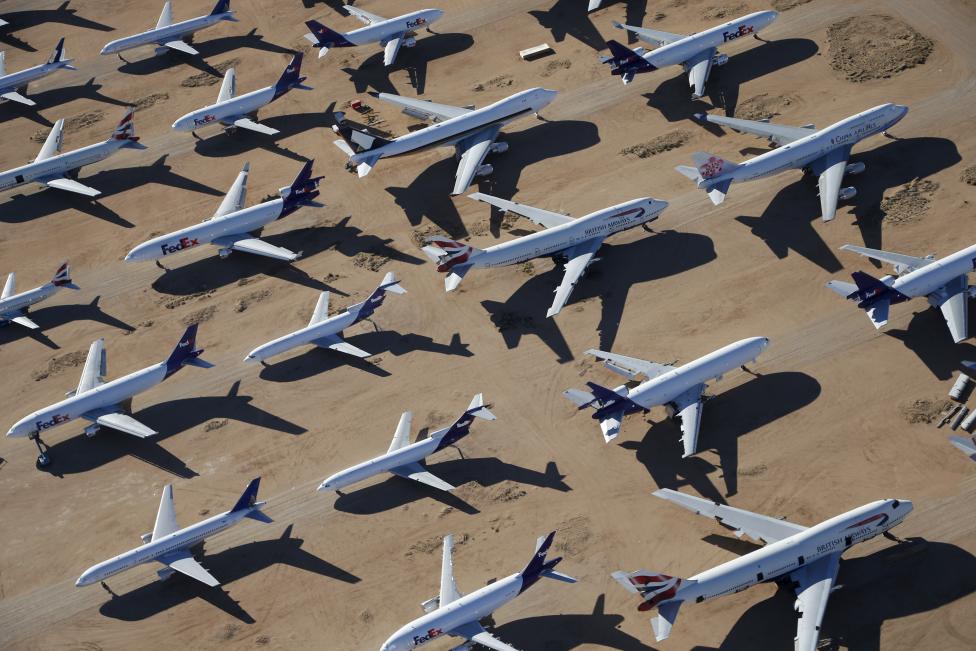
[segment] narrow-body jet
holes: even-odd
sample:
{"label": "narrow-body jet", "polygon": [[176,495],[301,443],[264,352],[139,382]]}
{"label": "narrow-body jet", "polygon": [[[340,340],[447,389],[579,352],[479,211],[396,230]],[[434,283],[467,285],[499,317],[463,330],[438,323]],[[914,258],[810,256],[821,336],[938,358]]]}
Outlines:
{"label": "narrow-body jet", "polygon": [[164,4],[161,14],[154,28],[137,34],[109,42],[101,50],[101,55],[116,54],[121,58],[120,52],[148,45],[156,45],[155,55],[157,55],[173,50],[192,55],[199,55],[198,51],[188,44],[185,39],[196,32],[224,21],[238,22],[230,8],[230,0],[218,0],[210,14],[174,23],[172,19],[172,3],[168,0]]}
{"label": "narrow-body jet", "polygon": [[47,76],[61,69],[78,70],[72,64],[73,60],[67,57],[64,47],[64,40],[62,36],[46,63],[41,64],[13,73],[6,73],[5,64],[5,53],[0,50],[0,98],[29,106],[35,106],[36,103],[25,96],[29,83]]}
{"label": "narrow-body jet", "polygon": [[424,9],[388,19],[347,4],[344,9],[364,23],[365,27],[344,33],[332,29],[314,20],[305,21],[311,31],[305,35],[306,39],[319,49],[318,58],[324,57],[331,48],[354,47],[370,43],[379,43],[384,49],[384,65],[389,66],[393,64],[401,47],[413,48],[416,44],[416,31],[422,28],[428,28],[443,15],[443,11],[438,9]]}
{"label": "narrow-body jet", "polygon": [[12,322],[30,329],[39,329],[38,325],[27,316],[30,307],[52,296],[62,288],[66,287],[77,290],[78,286],[73,283],[70,276],[70,266],[63,262],[50,282],[38,287],[16,294],[16,274],[12,271],[8,276],[0,296],[0,325]]}

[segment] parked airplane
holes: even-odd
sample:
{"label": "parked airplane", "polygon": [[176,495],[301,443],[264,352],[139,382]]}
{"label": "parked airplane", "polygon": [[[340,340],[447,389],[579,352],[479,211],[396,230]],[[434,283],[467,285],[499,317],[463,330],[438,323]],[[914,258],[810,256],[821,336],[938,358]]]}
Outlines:
{"label": "parked airplane", "polygon": [[353,47],[369,43],[380,43],[384,49],[384,65],[389,66],[393,64],[401,47],[413,48],[416,44],[416,30],[422,27],[429,29],[431,25],[443,16],[443,11],[438,9],[425,9],[408,13],[391,19],[387,19],[350,5],[344,5],[344,9],[364,23],[365,27],[346,33],[337,32],[313,20],[305,21],[311,32],[304,37],[319,49],[318,58],[325,56],[330,48],[343,47]]}
{"label": "parked airplane", "polygon": [[12,271],[8,276],[0,297],[0,325],[6,325],[9,321],[31,329],[39,329],[38,325],[26,315],[31,305],[43,301],[58,292],[63,286],[76,290],[80,288],[72,282],[70,275],[70,266],[64,261],[49,283],[18,294],[13,294],[16,290],[16,274]]}
{"label": "parked airplane", "polygon": [[667,206],[667,202],[647,197],[636,199],[591,213],[577,219],[561,214],[505,200],[481,193],[472,193],[469,197],[524,216],[546,229],[483,250],[439,236],[427,238],[428,245],[422,249],[426,256],[437,264],[437,270],[448,274],[445,280],[446,292],[457,288],[466,273],[473,267],[499,267],[522,263],[533,258],[550,257],[558,264],[564,264],[565,272],[546,317],[553,317],[561,311],[588,266],[599,258],[594,257],[607,236],[654,221]]}
{"label": "parked airplane", "polygon": [[971,460],[976,461],[976,437],[969,436],[969,437],[953,436],[949,438],[950,443],[967,455]]}
{"label": "parked airplane", "polygon": [[130,36],[112,41],[105,45],[99,53],[103,55],[116,53],[122,59],[120,52],[146,45],[157,45],[155,52],[157,56],[171,49],[192,55],[199,55],[198,51],[192,47],[183,39],[198,31],[214,25],[222,21],[238,22],[229,7],[230,0],[218,0],[210,14],[179,22],[173,24],[171,1],[166,1],[156,26],[152,29]]}
{"label": "parked airplane", "polygon": [[412,417],[411,412],[403,412],[388,451],[384,454],[331,475],[318,486],[318,491],[339,491],[345,487],[384,472],[390,472],[398,476],[413,480],[444,491],[452,491],[454,487],[426,470],[421,463],[428,456],[452,445],[469,434],[470,427],[475,418],[495,420],[494,416],[483,402],[482,394],[478,393],[472,400],[465,412],[449,427],[435,431],[426,438],[411,444],[409,440]]}
{"label": "parked airplane", "polygon": [[0,191],[33,182],[46,187],[54,188],[93,197],[102,193],[71,178],[81,167],[101,161],[125,147],[145,149],[134,134],[133,107],[129,107],[109,138],[104,141],[65,153],[61,153],[64,119],[57,120],[34,161],[20,167],[4,172],[0,172]]}
{"label": "parked airplane", "polygon": [[855,282],[829,281],[827,287],[846,298],[856,301],[858,306],[864,310],[877,329],[887,324],[890,305],[908,301],[913,298],[925,296],[931,306],[940,308],[947,323],[954,342],[959,343],[968,338],[968,298],[975,292],[968,284],[968,273],[976,270],[976,244],[938,260],[932,255],[922,258],[856,246],[847,244],[840,248],[894,265],[895,275],[888,275],[879,280],[861,271],[855,271],[852,275]]}
{"label": "parked airplane", "polygon": [[754,362],[769,344],[766,337],[753,337],[738,341],[679,367],[672,364],[661,364],[592,349],[585,352],[603,360],[606,368],[632,381],[642,374],[648,379],[632,388],[622,385],[612,390],[588,381],[589,392],[572,389],[565,391],[564,395],[581,409],[591,407],[595,409],[593,418],[599,421],[606,443],[618,436],[623,416],[640,411],[646,412],[653,406],[666,405],[670,413],[680,420],[684,452],[683,457],[688,457],[696,452],[706,382],[721,379],[725,373],[748,362]]}
{"label": "parked airplane", "polygon": [[387,292],[402,294],[407,292],[400,285],[393,272],[388,272],[381,283],[365,301],[350,306],[342,313],[329,317],[329,292],[325,290],[321,293],[309,323],[306,327],[257,347],[244,358],[244,362],[262,361],[272,356],[284,353],[301,345],[310,344],[362,358],[370,357],[369,353],[354,346],[342,339],[341,334],[344,329],[370,317],[378,307],[382,305]]}
{"label": "parked airplane", "polygon": [[463,595],[458,591],[453,573],[453,535],[448,535],[444,538],[439,596],[434,597],[421,604],[425,614],[399,629],[381,646],[380,651],[406,651],[420,647],[437,638],[446,635],[467,640],[457,649],[470,649],[475,643],[496,651],[518,651],[513,647],[503,642],[486,631],[478,622],[522,593],[543,577],[575,584],[576,579],[553,569],[563,558],[545,559],[556,532],[538,539],[533,557],[522,571],[495,581],[467,595]]}
{"label": "parked airplane", "polygon": [[779,147],[741,163],[733,163],[707,153],[698,152],[692,156],[696,167],[678,166],[676,170],[697,183],[698,187],[705,190],[715,206],[723,202],[732,182],[749,181],[774,175],[788,169],[799,169],[817,175],[823,221],[831,221],[835,216],[838,200],[848,200],[856,197],[857,191],[853,186],[841,187],[844,176],[861,174],[866,168],[864,162],[848,163],[852,148],[860,141],[878,133],[887,134],[887,130],[902,119],[909,110],[906,106],[890,103],[877,106],[818,130],[812,125],[796,127],[703,114],[696,116],[701,120],[767,138]]}
{"label": "parked airplane", "polygon": [[141,261],[156,260],[174,254],[208,243],[217,246],[219,258],[227,258],[234,250],[287,261],[295,261],[301,254],[270,244],[251,233],[258,232],[269,223],[286,216],[307,205],[319,205],[314,200],[319,194],[317,187],[322,177],[311,178],[312,161],[307,161],[291,185],[279,189],[279,197],[248,208],[244,208],[249,170],[249,163],[245,165],[213,216],[200,223],[154,238],[135,247],[125,257],[125,261]]}
{"label": "parked airplane", "polygon": [[251,481],[232,509],[216,515],[190,526],[179,529],[176,517],[171,483],[164,487],[153,531],[142,535],[143,545],[88,568],[76,581],[76,586],[81,587],[100,581],[144,563],[159,562],[165,567],[156,573],[163,581],[178,572],[212,587],[220,585],[219,581],[194,559],[191,549],[208,538],[235,525],[245,518],[249,518],[268,523],[273,521],[261,511],[266,502],[256,502],[260,480],[259,476]]}
{"label": "parked airplane", "polygon": [[612,56],[600,58],[602,62],[610,65],[612,75],[620,75],[624,84],[629,84],[637,73],[650,72],[670,65],[681,65],[687,72],[693,98],[701,98],[704,94],[706,84],[713,66],[722,66],[728,62],[729,56],[717,53],[718,47],[750,34],[758,38],[758,32],[772,23],[779,15],[774,11],[759,11],[689,36],[613,22],[614,27],[635,33],[640,39],[657,47],[650,52],[642,47],[633,50],[614,40],[607,41]]}
{"label": "parked airplane", "polygon": [[337,116],[339,123],[332,129],[343,138],[333,143],[349,156],[347,167],[356,168],[360,178],[366,176],[380,158],[387,158],[442,146],[453,146],[459,163],[452,195],[463,193],[476,176],[486,176],[493,172],[492,164],[482,164],[488,153],[503,153],[509,148],[506,142],[494,142],[503,126],[521,117],[537,113],[555,99],[557,91],[540,88],[532,88],[512,95],[480,109],[457,107],[385,93],[371,93],[374,97],[403,107],[403,113],[419,119],[433,121],[433,125],[411,132],[390,141],[346,125],[340,112]]}
{"label": "parked airplane", "polygon": [[600,8],[603,0],[588,0],[588,7],[587,11],[590,12],[594,11]]}
{"label": "parked airplane", "polygon": [[668,500],[696,513],[717,520],[740,537],[744,534],[755,540],[764,542],[767,546],[686,579],[640,570],[632,573],[616,572],[611,575],[631,593],[640,595],[643,601],[638,609],[643,612],[657,606],[659,614],[651,620],[657,641],[668,638],[682,602],[696,602],[740,591],[759,583],[777,581],[792,585],[797,597],[795,608],[798,621],[794,651],[814,651],[818,645],[820,628],[830,594],[834,589],[841,555],[852,545],[871,539],[880,534],[893,539],[888,530],[901,523],[914,507],[910,501],[894,499],[879,500],[841,514],[809,528],[786,521],[723,505],[668,489],[655,491],[655,496]]}
{"label": "parked airplane", "polygon": [[71,64],[73,60],[66,57],[64,46],[64,40],[62,36],[46,63],[27,68],[18,72],[7,74],[5,68],[5,53],[0,50],[0,98],[30,106],[36,106],[35,102],[24,96],[30,82],[47,76],[61,69],[78,70]]}
{"label": "parked airplane", "polygon": [[80,417],[90,422],[84,429],[86,436],[94,436],[103,425],[140,438],[145,438],[155,435],[156,431],[141,423],[126,412],[131,411],[131,398],[162,382],[187,364],[207,368],[213,365],[198,358],[204,350],[196,348],[197,323],[188,327],[175,348],[166,360],[109,382],[105,382],[107,360],[103,338],[92,342],[77,389],[69,392],[65,399],[30,414],[15,423],[7,433],[8,437],[27,437],[35,442],[39,451],[38,465],[46,466],[51,460],[40,437],[40,433]]}

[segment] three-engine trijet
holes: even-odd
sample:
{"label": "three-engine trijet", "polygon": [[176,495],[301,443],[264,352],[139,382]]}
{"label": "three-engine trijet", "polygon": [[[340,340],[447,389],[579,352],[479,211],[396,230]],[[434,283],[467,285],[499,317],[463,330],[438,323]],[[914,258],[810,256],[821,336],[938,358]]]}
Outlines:
{"label": "three-engine trijet", "polygon": [[651,620],[657,642],[668,637],[683,602],[698,602],[743,590],[759,583],[776,581],[791,585],[796,593],[797,634],[795,638],[795,651],[815,651],[819,642],[819,632],[829,596],[835,585],[841,555],[853,545],[873,538],[879,534],[893,538],[887,531],[900,523],[913,509],[911,501],[892,499],[875,501],[809,527],[716,503],[668,489],[661,489],[653,494],[706,517],[713,518],[740,537],[744,534],[755,540],[765,543],[764,547],[686,579],[644,570],[628,573],[616,571],[612,576],[631,593],[638,594],[643,600],[638,609],[643,612],[658,607],[658,615]]}
{"label": "three-engine trijet", "polygon": [[330,292],[324,290],[320,295],[308,325],[304,328],[261,345],[253,350],[244,358],[244,362],[262,361],[270,357],[284,353],[302,345],[310,344],[361,358],[369,357],[370,353],[362,350],[345,341],[341,336],[343,329],[371,317],[375,310],[382,305],[388,292],[403,294],[407,291],[401,287],[393,272],[388,272],[380,284],[365,301],[349,306],[344,312],[328,317]]}
{"label": "three-engine trijet", "polygon": [[679,419],[682,432],[683,458],[696,453],[703,403],[703,394],[709,381],[721,379],[726,372],[754,361],[769,344],[766,337],[753,337],[738,341],[681,366],[657,363],[592,349],[585,352],[601,360],[608,369],[632,381],[641,375],[648,379],[629,389],[626,384],[610,389],[587,381],[590,391],[570,389],[563,394],[581,409],[589,407],[596,410],[592,417],[599,422],[605,441],[610,443],[618,434],[625,414],[648,411],[655,406],[665,405],[671,414]]}
{"label": "three-engine trijet", "polygon": [[484,250],[440,236],[430,237],[422,250],[428,258],[437,264],[437,270],[448,274],[445,279],[446,292],[457,288],[466,273],[473,267],[498,267],[519,264],[534,258],[550,257],[565,269],[562,281],[556,290],[553,303],[547,312],[547,317],[556,316],[566,304],[573,290],[590,264],[598,260],[596,254],[605,239],[609,235],[654,221],[667,206],[667,202],[647,197],[635,199],[576,218],[505,200],[481,193],[472,193],[469,197],[523,216],[541,226],[544,230],[490,247]]}
{"label": "three-engine trijet", "polygon": [[811,125],[796,127],[704,114],[697,115],[698,119],[769,139],[777,148],[741,163],[734,163],[708,153],[698,152],[693,155],[694,166],[677,166],[676,170],[696,183],[698,187],[706,191],[713,204],[718,205],[724,200],[732,182],[749,181],[774,175],[789,169],[799,169],[817,176],[823,222],[834,219],[838,200],[850,200],[856,196],[857,190],[853,186],[842,187],[843,177],[862,173],[866,167],[863,162],[847,163],[853,146],[862,140],[879,133],[883,134],[906,115],[909,110],[906,106],[888,103],[880,105],[844,119],[820,130]]}
{"label": "three-engine trijet", "polygon": [[186,114],[173,123],[172,128],[179,131],[194,131],[199,128],[216,123],[223,125],[226,130],[240,128],[268,135],[276,135],[279,131],[255,121],[258,110],[281,97],[294,88],[305,90],[312,89],[302,83],[307,79],[300,75],[303,54],[299,52],[294,55],[275,84],[236,97],[236,73],[234,68],[228,69],[225,73],[216,103]]}
{"label": "three-engine trijet", "polygon": [[142,535],[143,545],[88,568],[76,581],[76,586],[86,586],[145,563],[158,562],[165,566],[157,572],[160,579],[166,579],[178,572],[212,587],[220,585],[219,581],[194,559],[191,549],[208,538],[231,527],[246,518],[268,523],[273,521],[261,511],[266,502],[256,502],[260,477],[252,480],[234,506],[229,510],[182,529],[177,524],[171,483],[164,487],[153,531]]}
{"label": "three-engine trijet", "polygon": [[401,47],[413,48],[416,44],[416,29],[427,28],[443,15],[443,11],[438,9],[424,9],[408,13],[391,19],[387,19],[354,6],[344,5],[344,9],[367,26],[346,33],[338,32],[314,20],[305,21],[311,33],[305,34],[305,38],[319,49],[318,58],[325,56],[330,48],[345,47],[353,47],[370,43],[379,43],[384,49],[384,65],[389,66],[393,64]]}
{"label": "three-engine trijet", "polygon": [[73,60],[66,57],[64,46],[65,40],[62,36],[46,63],[41,64],[13,73],[7,74],[5,68],[5,53],[0,50],[0,98],[30,106],[36,106],[35,102],[29,99],[24,95],[30,82],[47,76],[60,69],[77,70],[72,64]]}
{"label": "three-engine trijet", "polygon": [[88,437],[94,436],[103,425],[139,438],[147,438],[158,433],[129,415],[132,398],[162,382],[188,364],[208,369],[213,365],[199,358],[203,350],[196,348],[197,323],[187,328],[179,342],[166,360],[106,383],[107,363],[104,339],[97,339],[90,347],[78,386],[63,400],[34,412],[16,422],[7,433],[8,437],[27,437],[35,442],[39,451],[38,465],[45,466],[51,461],[41,437],[41,433],[80,417],[90,422],[83,430]]}
{"label": "three-engine trijet", "polygon": [[64,118],[57,120],[34,161],[20,167],[0,173],[0,190],[5,190],[32,182],[47,187],[55,188],[91,197],[98,196],[102,192],[83,184],[72,178],[81,167],[101,161],[125,147],[140,149],[146,148],[134,134],[133,107],[128,107],[125,114],[107,140],[65,153],[61,153],[63,138]]}
{"label": "three-engine trijet", "polygon": [[484,403],[480,392],[472,400],[465,412],[450,426],[431,433],[427,438],[410,443],[409,438],[412,419],[412,412],[403,412],[388,451],[384,454],[331,475],[320,484],[317,491],[339,491],[345,487],[382,473],[387,472],[428,485],[439,490],[452,491],[454,487],[426,470],[421,463],[429,455],[453,445],[468,434],[475,418],[495,421],[495,417]]}
{"label": "three-engine trijet", "polygon": [[254,234],[270,223],[291,214],[303,206],[318,205],[314,200],[319,194],[317,187],[323,177],[311,177],[312,161],[307,161],[291,185],[279,189],[279,197],[248,208],[244,208],[249,170],[249,163],[245,165],[213,216],[198,224],[154,238],[135,247],[125,257],[125,261],[141,261],[156,260],[200,245],[208,243],[218,247],[218,255],[223,259],[235,251],[254,254],[285,261],[295,261],[301,254],[267,243]]}
{"label": "three-engine trijet", "polygon": [[932,255],[923,258],[845,244],[841,249],[892,264],[895,274],[878,279],[858,270],[852,274],[854,283],[831,280],[826,286],[846,298],[857,302],[857,306],[865,311],[877,330],[887,324],[890,305],[905,302],[917,297],[926,297],[930,305],[940,309],[947,323],[954,342],[959,343],[968,338],[968,297],[974,293],[968,284],[968,274],[976,269],[976,244],[938,260]]}
{"label": "three-engine trijet", "polygon": [[349,156],[347,166],[356,169],[360,178],[367,175],[380,158],[387,158],[443,146],[453,146],[459,163],[452,195],[463,193],[476,176],[485,176],[492,173],[493,167],[483,162],[488,153],[503,153],[509,148],[506,142],[494,142],[502,128],[508,123],[531,114],[537,114],[555,98],[557,91],[535,87],[515,94],[479,109],[452,106],[385,93],[371,93],[374,97],[403,107],[403,113],[419,119],[433,121],[432,125],[389,140],[349,126],[341,113],[337,113],[338,122],[332,129],[343,138],[333,143]]}
{"label": "three-engine trijet", "polygon": [[553,569],[563,558],[545,559],[556,532],[552,533],[538,539],[533,557],[522,571],[497,580],[467,595],[462,595],[457,588],[453,573],[453,535],[448,535],[444,538],[439,596],[434,597],[420,604],[425,614],[398,630],[381,646],[380,651],[410,651],[444,635],[466,639],[457,649],[470,649],[476,643],[494,651],[519,651],[487,632],[478,622],[518,596],[543,577],[575,584],[576,579]]}
{"label": "three-engine trijet", "polygon": [[706,82],[713,66],[721,66],[728,62],[728,56],[716,53],[718,47],[748,35],[757,36],[758,32],[772,23],[779,15],[774,11],[759,11],[689,36],[613,22],[614,27],[635,33],[640,39],[655,46],[654,50],[648,51],[642,47],[634,50],[614,40],[607,41],[612,56],[601,57],[601,61],[610,65],[612,75],[620,75],[624,84],[629,84],[637,73],[649,72],[672,65],[681,65],[687,73],[693,97],[697,99],[704,95]]}
{"label": "three-engine trijet", "polygon": [[172,3],[168,0],[164,4],[161,14],[154,28],[137,34],[112,41],[105,45],[99,53],[103,55],[116,53],[122,59],[120,52],[146,45],[156,45],[155,54],[159,55],[171,49],[191,55],[199,55],[198,51],[189,45],[184,39],[198,31],[214,25],[222,21],[238,22],[229,6],[231,0],[218,0],[210,14],[174,23],[172,19]]}
{"label": "three-engine trijet", "polygon": [[76,290],[80,288],[72,282],[70,275],[70,266],[65,261],[60,266],[50,282],[30,290],[16,294],[16,274],[12,271],[8,276],[0,296],[0,325],[12,322],[30,329],[39,329],[38,325],[27,316],[29,307],[50,297],[64,287]]}

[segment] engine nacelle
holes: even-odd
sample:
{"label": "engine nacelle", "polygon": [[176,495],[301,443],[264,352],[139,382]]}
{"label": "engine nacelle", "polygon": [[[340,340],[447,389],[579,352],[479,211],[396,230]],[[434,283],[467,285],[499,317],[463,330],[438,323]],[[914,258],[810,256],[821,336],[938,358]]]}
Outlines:
{"label": "engine nacelle", "polygon": [[490,153],[500,154],[506,152],[509,148],[509,144],[506,142],[496,142],[491,145],[490,149]]}
{"label": "engine nacelle", "polygon": [[718,54],[713,57],[713,66],[719,67],[724,65],[728,63],[729,57],[725,54]]}
{"label": "engine nacelle", "polygon": [[845,174],[850,175],[855,175],[860,174],[865,171],[866,167],[865,163],[861,162],[857,162],[846,165],[845,170]]}
{"label": "engine nacelle", "polygon": [[228,248],[220,248],[218,251],[218,255],[220,259],[225,259],[232,254],[232,250]]}
{"label": "engine nacelle", "polygon": [[411,48],[415,46],[416,44],[416,39],[411,37],[407,38],[405,38],[402,43],[402,47]]}
{"label": "engine nacelle", "polygon": [[157,575],[161,580],[165,580],[171,577],[176,571],[168,567],[167,567],[157,571]]}
{"label": "engine nacelle", "polygon": [[490,164],[484,164],[479,166],[475,174],[478,177],[482,177],[487,176],[493,173],[493,166]]}
{"label": "engine nacelle", "polygon": [[854,198],[857,194],[857,189],[852,186],[848,186],[840,189],[838,196],[839,200],[846,201]]}
{"label": "engine nacelle", "polygon": [[426,613],[432,612],[438,609],[440,605],[440,596],[436,596],[421,603],[422,611]]}
{"label": "engine nacelle", "polygon": [[96,435],[100,428],[99,424],[92,424],[85,427],[83,431],[86,437],[90,438]]}

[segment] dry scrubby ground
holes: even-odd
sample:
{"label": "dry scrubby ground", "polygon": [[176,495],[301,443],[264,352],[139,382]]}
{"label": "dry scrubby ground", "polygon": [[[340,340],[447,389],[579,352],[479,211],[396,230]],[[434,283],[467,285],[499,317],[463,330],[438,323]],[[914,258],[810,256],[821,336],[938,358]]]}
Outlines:
{"label": "dry scrubby ground", "polygon": [[925,63],[933,48],[933,42],[901,20],[889,15],[874,14],[846,18],[831,25],[827,31],[832,67],[845,75],[846,79],[857,82],[890,77],[899,72]]}

